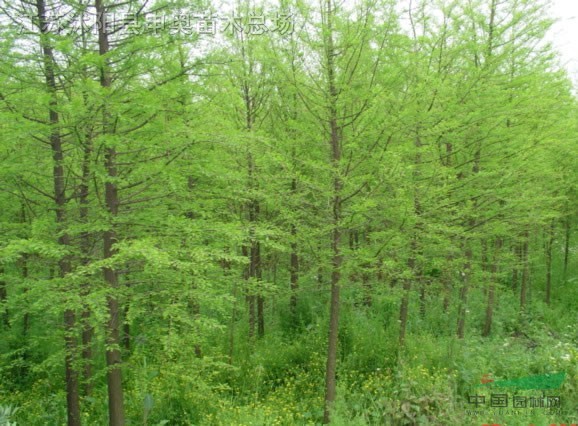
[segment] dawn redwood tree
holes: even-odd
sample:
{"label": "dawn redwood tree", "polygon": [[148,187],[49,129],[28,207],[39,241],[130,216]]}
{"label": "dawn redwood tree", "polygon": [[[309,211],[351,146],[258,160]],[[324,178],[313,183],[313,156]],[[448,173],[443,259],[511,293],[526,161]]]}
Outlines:
{"label": "dawn redwood tree", "polygon": [[[260,235],[262,219],[263,188],[261,187],[263,164],[265,160],[262,156],[263,148],[258,146],[263,142],[264,133],[261,129],[264,118],[268,113],[270,65],[264,56],[264,40],[243,30],[234,30],[228,41],[227,54],[237,59],[224,68],[228,78],[227,86],[235,95],[230,101],[235,107],[235,112],[229,111],[229,116],[237,129],[231,137],[238,141],[237,156],[236,160],[241,175],[245,175],[245,188],[239,208],[246,220],[247,232],[247,240],[242,249],[243,255],[247,257],[248,263],[243,274],[246,281],[246,296],[248,311],[249,339],[264,337],[265,331],[264,304],[265,300],[262,287],[264,259],[263,246]],[[238,6],[237,14],[249,14],[248,4]]]}
{"label": "dawn redwood tree", "polygon": [[[57,78],[55,73],[56,63],[50,39],[51,35],[47,21],[47,7],[44,0],[37,0],[36,5],[41,48],[44,59],[44,71],[47,91],[50,97],[49,104],[49,138],[54,162],[53,171],[55,211],[59,235],[58,242],[67,249],[71,245],[69,236],[65,228],[67,224],[66,207],[68,200],[66,192],[66,185],[64,165],[64,150],[60,127],[60,120],[58,110]],[[77,339],[75,333],[76,314],[73,308],[66,307],[64,313],[65,337],[66,347],[65,358],[68,426],[80,425],[79,382],[78,373],[73,365],[73,361],[77,350]],[[60,278],[66,278],[67,274],[71,272],[70,258],[69,254],[65,254],[63,258],[59,260],[59,272]]]}
{"label": "dawn redwood tree", "polygon": [[[110,288],[107,300],[108,305],[107,344],[106,356],[109,406],[109,422],[111,426],[120,426],[125,424],[121,364],[120,307],[117,292],[119,287],[118,278],[118,273],[112,266],[104,267],[104,278]],[[102,61],[100,72],[100,82],[104,96],[108,96],[112,85],[112,79],[108,55],[110,50],[109,29],[105,19],[109,13],[102,0],[95,0],[96,14],[101,20],[98,30],[98,48]],[[107,176],[104,195],[106,208],[113,222],[117,218],[119,205],[118,190],[116,180],[118,175],[117,168],[117,149],[113,146],[106,146],[104,159]],[[116,253],[114,246],[117,239],[117,231],[111,222],[110,228],[103,233],[103,260],[110,260]],[[102,121],[101,136],[107,137],[115,133],[114,125],[108,105],[106,100],[102,106]]]}
{"label": "dawn redwood tree", "polygon": [[[351,11],[356,17],[353,24],[344,20],[344,12],[333,0],[325,0],[318,11],[302,9],[307,35],[302,31],[302,44],[304,51],[311,59],[305,66],[309,78],[305,82],[297,81],[297,94],[309,112],[306,119],[317,126],[321,132],[314,142],[325,145],[327,153],[322,175],[326,188],[322,195],[328,199],[328,208],[325,214],[331,243],[330,266],[331,271],[329,313],[329,327],[325,379],[325,399],[324,422],[329,423],[336,394],[336,380],[341,288],[344,257],[342,237],[346,231],[345,225],[354,215],[356,200],[361,201],[359,195],[367,188],[375,189],[381,182],[375,177],[382,175],[378,163],[387,145],[385,118],[381,117],[382,105],[378,94],[388,88],[378,85],[378,77],[383,70],[386,41],[394,28],[390,22],[393,12],[391,3],[354,4]],[[387,12],[380,20],[375,19],[374,11],[382,8]]]}
{"label": "dawn redwood tree", "polygon": [[[56,56],[55,42],[58,38],[54,26],[50,25],[49,16],[54,15],[53,9],[59,5],[40,0],[32,4],[17,4],[5,10],[10,20],[27,15],[34,24],[37,41],[41,55],[37,60],[41,65],[43,80],[39,93],[46,95],[44,106],[46,108],[45,117],[39,118],[34,117],[35,110],[30,113],[29,105],[24,109],[14,105],[17,100],[2,94],[0,96],[9,110],[32,122],[40,124],[44,127],[35,138],[39,142],[49,144],[52,156],[52,190],[45,191],[33,185],[31,188],[48,198],[55,206],[50,209],[55,211],[55,226],[59,244],[63,251],[58,260],[58,280],[63,282],[64,314],[65,366],[67,405],[67,420],[69,425],[80,425],[79,381],[78,372],[73,363],[77,357],[76,314],[73,301],[75,297],[74,288],[68,281],[68,275],[72,271],[71,256],[72,243],[68,228],[69,224],[67,209],[71,196],[73,185],[67,177],[68,171],[65,161],[65,141],[63,135],[63,124],[60,101],[64,89],[63,78]],[[25,277],[28,278],[28,254],[22,254]],[[8,65],[16,69],[20,64],[13,62]],[[25,314],[25,324],[28,329],[28,314]],[[34,78],[29,73],[27,78]]]}

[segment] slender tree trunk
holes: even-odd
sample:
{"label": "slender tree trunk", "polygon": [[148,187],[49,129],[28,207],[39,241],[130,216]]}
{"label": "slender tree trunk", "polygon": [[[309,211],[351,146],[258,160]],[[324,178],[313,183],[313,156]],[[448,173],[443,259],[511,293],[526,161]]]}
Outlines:
{"label": "slender tree trunk", "polygon": [[[449,310],[450,300],[451,295],[453,286],[452,274],[453,258],[452,254],[448,254],[446,258],[446,262],[450,267],[445,270],[442,274],[444,296],[443,299],[443,310],[444,314],[447,314]],[[453,145],[449,142],[445,142],[445,162],[442,161],[448,168],[453,166]],[[450,175],[448,173],[448,181]]]}
{"label": "slender tree trunk", "polygon": [[[484,282],[491,281],[488,272],[490,268],[489,266],[488,241],[485,239],[481,239],[481,259],[482,279]],[[483,295],[486,296],[488,295],[488,287],[483,285],[482,289]]]}
{"label": "slender tree trunk", "polygon": [[[260,210],[259,201],[255,198],[255,194],[251,194],[251,198],[248,202],[249,228],[249,238],[250,242],[249,255],[249,269],[248,280],[252,281],[247,298],[249,310],[249,339],[254,339],[256,330],[259,337],[264,335],[263,299],[260,293],[261,267],[261,261],[260,244],[255,235],[255,227],[257,226]],[[250,191],[256,190],[256,164],[250,151],[247,155],[248,175],[248,187]],[[251,102],[249,98],[247,101],[247,130],[251,131],[252,125]],[[246,89],[246,97],[250,97]]]}
{"label": "slender tree trunk", "polygon": [[[405,342],[407,324],[407,320],[409,307],[409,301],[411,289],[411,278],[405,278],[403,286],[403,296],[400,307],[400,323],[399,342],[400,346],[403,346]],[[413,268],[415,261],[412,256],[408,261],[408,267]]]}
{"label": "slender tree trunk", "polygon": [[256,245],[256,278],[259,288],[256,301],[257,303],[257,334],[259,338],[263,338],[265,334],[264,302],[264,297],[262,294],[261,281],[262,283],[262,269],[261,246],[257,240]]}
{"label": "slender tree trunk", "polygon": [[5,305],[7,304],[8,298],[6,282],[4,278],[5,271],[4,267],[0,265],[0,305],[1,321],[7,330],[10,328],[9,313],[8,309]]}
{"label": "slender tree trunk", "polygon": [[527,296],[529,280],[528,250],[529,242],[529,235],[528,231],[526,231],[523,238],[524,238],[521,249],[522,262],[521,266],[522,270],[521,284],[520,295],[520,306],[523,311],[526,307],[527,301]]}
{"label": "slender tree trunk", "polygon": [[367,307],[372,307],[372,286],[370,280],[370,274],[369,269],[371,265],[368,262],[362,265],[363,270],[362,273],[362,283],[364,295],[363,301],[363,305]]}
{"label": "slender tree trunk", "polygon": [[[253,288],[249,288],[249,293],[247,297],[249,313],[249,339],[255,339],[256,321],[256,297],[254,293],[255,290]],[[253,260],[251,260],[250,270],[254,267]],[[249,277],[254,277],[254,272],[250,271]],[[250,250],[253,251],[253,249]]]}
{"label": "slender tree trunk", "polygon": [[82,330],[82,356],[84,365],[83,372],[84,392],[85,396],[90,396],[92,393],[92,345],[93,329],[90,323],[91,314],[90,309],[85,308],[81,314]]}
{"label": "slender tree trunk", "polygon": [[250,279],[254,274],[253,270],[254,264],[252,259],[251,248],[244,245],[242,247],[242,255],[249,260],[249,264],[245,268],[243,272],[243,277],[246,283],[245,294],[245,298],[247,303],[248,311],[248,336],[251,341],[254,338],[255,334],[256,315],[255,314],[255,297],[253,293],[254,291],[251,287]]}
{"label": "slender tree trunk", "polygon": [[[418,180],[420,175],[421,155],[421,142],[418,126],[416,133],[414,142],[415,150],[413,179],[414,181],[414,191],[413,198],[415,221],[416,221],[411,238],[410,247],[410,256],[408,259],[408,267],[412,273],[414,279],[418,284],[420,291],[420,313],[422,309],[425,316],[425,285],[423,281],[421,268],[419,267],[417,258],[420,250],[419,243],[421,228],[420,217],[422,212],[421,201],[418,186]],[[409,304],[411,289],[411,279],[404,279],[404,291],[400,309],[400,325],[399,342],[402,347],[405,342]]]}
{"label": "slender tree trunk", "polygon": [[[29,255],[24,253],[19,261],[21,270],[21,275],[24,282],[23,289],[22,289],[25,302],[22,327],[22,346],[24,349],[22,356],[23,361],[22,366],[19,370],[21,371],[21,376],[24,377],[27,375],[28,367],[29,351],[28,344],[30,325],[30,319],[28,297],[29,290],[27,281],[29,276],[28,265],[28,259]],[[24,207],[22,208],[23,220],[25,220],[24,211]],[[52,272],[50,275],[50,281],[54,278]]]}
{"label": "slender tree trunk", "polygon": [[550,306],[551,298],[552,276],[552,262],[554,239],[554,231],[555,223],[553,220],[547,233],[546,238],[546,281],[545,298],[545,302]]}
{"label": "slender tree trunk", "polygon": [[[407,327],[407,320],[409,312],[409,302],[411,293],[412,283],[411,278],[405,278],[403,286],[403,296],[400,307],[400,314],[399,318],[400,322],[399,343],[402,347],[405,343]],[[418,252],[417,230],[414,230],[414,234],[411,241],[411,253],[407,263],[408,267],[413,273],[414,278],[419,282],[418,274],[417,261],[416,257]]]}
{"label": "slender tree trunk", "polygon": [[[87,280],[82,284],[80,289],[83,306],[81,316],[81,337],[82,351],[84,396],[91,396],[93,385],[92,381],[92,369],[93,363],[92,349],[94,329],[91,323],[91,308],[88,303],[85,303],[90,293],[90,282]],[[81,224],[88,227],[89,223],[89,207],[90,183],[93,176],[91,163],[93,150],[93,123],[87,127],[83,144],[82,174],[79,189],[79,217]],[[80,261],[83,266],[87,266],[92,258],[91,233],[84,229],[80,236]],[[89,31],[82,25],[81,32],[82,48],[85,53],[89,50]],[[88,91],[82,93],[85,108],[90,108]],[[89,78],[89,66],[83,67],[83,78]]]}
{"label": "slender tree trunk", "polygon": [[342,259],[341,246],[341,239],[342,233],[341,226],[342,208],[341,193],[343,185],[341,175],[341,132],[337,119],[337,90],[335,82],[335,69],[334,58],[335,52],[333,40],[333,29],[332,25],[333,13],[331,0],[326,0],[326,48],[327,78],[329,97],[329,114],[331,159],[333,179],[332,192],[333,192],[332,203],[333,216],[332,221],[332,262],[330,311],[328,345],[325,384],[325,402],[323,423],[328,424],[331,417],[331,413],[336,396],[336,374],[340,303],[340,286]]}
{"label": "slender tree trunk", "polygon": [[[90,396],[92,393],[92,340],[94,331],[90,322],[91,314],[91,310],[89,305],[85,303],[81,315],[82,334],[81,338],[82,342],[83,375],[84,391],[85,396]],[[79,202],[80,206],[79,213],[80,222],[87,227],[89,220],[88,216],[89,212],[89,183],[91,176],[91,168],[90,164],[92,152],[92,135],[87,135],[84,145],[84,151],[82,169],[82,176],[79,191]],[[90,232],[84,231],[80,236],[80,242],[81,262],[85,267],[90,261],[91,249]],[[90,285],[88,281],[81,286],[81,297],[83,300],[88,297],[90,290]]]}
{"label": "slender tree trunk", "polygon": [[[59,127],[60,119],[57,109],[57,90],[55,72],[55,61],[53,51],[48,38],[50,35],[47,23],[46,6],[44,0],[37,0],[36,4],[38,21],[41,37],[40,43],[42,48],[46,86],[50,95],[49,107],[50,141],[53,159],[53,173],[54,199],[56,206],[56,221],[59,233],[58,241],[59,245],[66,247],[70,246],[70,239],[65,230],[66,224],[66,186],[64,170],[64,155],[61,136]],[[65,308],[64,315],[65,363],[65,373],[67,404],[67,421],[69,426],[77,426],[81,425],[80,416],[79,389],[78,373],[72,365],[77,351],[77,344],[75,334],[76,314],[71,308]],[[65,255],[59,262],[60,278],[66,278],[71,270],[69,255]]]}
{"label": "slender tree trunk", "polygon": [[446,259],[446,263],[448,266],[445,271],[442,272],[443,294],[443,301],[442,305],[444,314],[448,314],[450,303],[450,299],[452,292],[453,285],[452,284],[452,273],[453,257],[449,254]]}
{"label": "slender tree trunk", "polygon": [[[200,332],[198,322],[200,320],[201,310],[199,300],[197,296],[197,286],[194,281],[191,284],[191,289],[193,293],[188,301],[189,308],[192,316],[195,323],[194,328],[198,339],[200,336]],[[198,342],[194,344],[194,353],[197,358],[202,358],[202,349],[200,343]],[[187,186],[188,191],[193,193],[195,180],[193,176],[188,176]],[[228,262],[222,259],[222,263],[224,275],[228,275],[229,266]],[[232,351],[233,343],[230,341],[230,353],[229,359],[232,360]],[[188,212],[184,216],[191,218],[193,217],[192,213]],[[187,242],[183,239],[182,246],[186,247]],[[235,285],[234,293],[234,297],[236,297],[236,287]],[[235,312],[233,312],[233,322],[234,320]],[[230,335],[230,339],[235,338]]]}
{"label": "slender tree trunk", "polygon": [[[460,297],[458,313],[457,336],[459,339],[463,339],[465,335],[465,326],[467,314],[467,303],[471,277],[471,271],[473,258],[472,247],[472,240],[464,239],[465,258],[464,271],[462,271],[462,277],[463,281],[460,293]],[[489,5],[490,11],[488,30],[487,49],[485,53],[485,62],[482,67],[485,67],[489,64],[493,53],[494,41],[495,20],[497,12],[497,0],[491,0]],[[481,139],[476,142],[476,149],[474,153],[473,159],[472,176],[479,174],[481,168],[482,148],[482,141]],[[469,229],[474,229],[476,225],[477,221],[475,216],[471,216],[466,222]],[[477,198],[471,198],[474,213],[478,203]],[[478,67],[479,61],[476,56],[475,61]]]}
{"label": "slender tree trunk", "polygon": [[471,272],[472,253],[471,242],[467,240],[463,242],[465,249],[465,258],[464,269],[461,273],[462,277],[462,286],[460,290],[459,307],[458,312],[457,335],[458,339],[463,339],[465,335],[465,325],[467,313],[467,303],[469,288],[469,283]]}
{"label": "slender tree trunk", "polygon": [[512,291],[517,292],[518,283],[519,277],[519,266],[521,263],[521,243],[515,242],[513,247],[514,255],[515,259],[513,268],[512,269]]}
{"label": "slender tree trunk", "polygon": [[482,334],[482,336],[486,337],[490,335],[493,321],[493,315],[495,303],[495,287],[497,278],[498,268],[498,262],[499,250],[501,249],[502,243],[501,238],[496,238],[494,245],[495,248],[493,258],[493,262],[491,268],[491,276],[489,277],[490,283],[488,288],[487,297],[486,315],[484,327]]}
{"label": "slender tree trunk", "polygon": [[[332,242],[332,248],[333,252],[332,261],[331,290],[329,331],[327,361],[326,370],[326,384],[324,419],[325,424],[330,422],[332,406],[335,400],[336,394],[336,375],[337,353],[339,322],[340,300],[340,285],[342,257],[340,249],[341,235],[338,223],[340,216],[340,207],[334,210],[334,226]],[[340,203],[340,195],[335,195],[333,202],[335,208],[337,203]],[[334,188],[340,187],[341,183],[335,180]]]}
{"label": "slender tree trunk", "polygon": [[[297,229],[294,223],[291,226],[291,236],[292,240],[291,243],[290,266],[290,287],[291,293],[289,306],[291,315],[293,321],[296,321],[297,299],[297,293],[299,286],[299,260],[297,242]],[[293,180],[293,185],[295,184],[295,180]]]}
{"label": "slender tree trunk", "polygon": [[[318,265],[316,277],[317,279],[317,287],[319,290],[323,289],[324,277],[324,272],[321,260],[319,260]],[[317,249],[317,253],[322,253],[322,245],[323,244],[319,243]]]}
{"label": "slender tree trunk", "polygon": [[447,314],[449,310],[450,301],[451,289],[451,282],[449,276],[449,274],[444,274],[443,282],[444,288],[444,295],[442,304],[443,314]]}
{"label": "slender tree trunk", "polygon": [[[467,303],[471,277],[471,271],[473,258],[472,247],[472,242],[465,238],[464,242],[465,258],[464,269],[462,272],[462,286],[460,292],[460,296],[458,314],[457,333],[457,337],[462,340],[465,336],[465,324],[468,311],[467,308]],[[481,142],[480,142],[474,155],[474,162],[472,170],[473,175],[478,174],[480,170],[481,148]],[[476,226],[476,219],[473,217],[468,220],[468,226],[472,229]],[[475,208],[477,204],[477,200],[473,198],[472,202]],[[493,1],[492,4],[494,6]]]}
{"label": "slender tree trunk", "polygon": [[[128,323],[129,309],[129,304],[127,301],[122,308],[123,315],[122,316],[122,332],[121,339],[123,348],[126,352],[126,354],[130,354],[131,344],[131,329],[129,321]],[[127,283],[125,287],[130,288],[130,284]]]}
{"label": "slender tree trunk", "polygon": [[[104,278],[109,287],[109,293],[107,297],[109,316],[107,327],[106,339],[107,345],[106,354],[109,409],[109,426],[125,426],[121,364],[120,307],[117,292],[119,288],[117,271],[107,266],[104,270]],[[116,158],[117,154],[115,147],[105,147],[105,168],[108,178],[105,184],[105,204],[111,218],[115,218],[118,214],[119,201],[116,182],[117,174]],[[106,22],[107,11],[102,0],[95,0],[96,15],[101,21],[98,27],[98,34],[99,54],[105,57],[101,69],[100,83],[102,88],[108,91],[111,87],[112,81],[106,56],[109,52],[108,26]],[[110,222],[109,229],[103,233],[103,249],[104,259],[111,259],[116,253],[114,246],[117,239],[115,224]],[[105,103],[103,107],[103,134],[113,134],[108,109]]]}
{"label": "slender tree trunk", "polygon": [[[237,303],[238,291],[237,280],[233,280],[233,286],[232,291],[233,301],[231,309],[231,317],[229,331],[229,351],[228,356],[229,360],[229,364],[233,365],[233,357],[235,345],[235,327],[237,319]],[[227,277],[230,275],[230,263],[226,260],[222,261],[224,276]]]}
{"label": "slender tree trunk", "polygon": [[419,312],[421,319],[425,318],[426,312],[426,294],[427,286],[429,285],[430,281],[427,279],[421,279],[420,286],[419,307]]}
{"label": "slender tree trunk", "polygon": [[567,274],[569,259],[570,248],[571,230],[571,217],[572,216],[568,215],[565,221],[565,233],[564,254],[563,277],[565,281],[567,278]]}

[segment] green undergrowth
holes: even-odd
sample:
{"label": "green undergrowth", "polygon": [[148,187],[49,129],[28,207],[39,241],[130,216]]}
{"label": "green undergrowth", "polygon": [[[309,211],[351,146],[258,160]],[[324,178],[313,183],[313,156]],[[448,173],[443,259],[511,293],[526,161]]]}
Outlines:
{"label": "green undergrowth", "polygon": [[[402,349],[398,346],[395,310],[386,318],[379,313],[386,311],[389,301],[376,299],[372,308],[360,308],[346,298],[343,305],[339,340],[338,383],[338,398],[334,405],[332,425],[480,425],[484,423],[508,425],[545,425],[576,422],[578,402],[578,332],[563,303],[550,308],[541,303],[533,303],[525,315],[508,317],[507,306],[512,302],[506,295],[496,307],[494,331],[490,337],[480,338],[476,318],[469,319],[469,337],[459,341],[449,333],[442,335],[423,325],[429,318],[411,317],[410,332]],[[137,345],[126,364],[125,379],[126,384],[125,397],[129,425],[319,425],[323,415],[326,327],[325,314],[310,315],[318,301],[309,301],[309,306],[299,306],[302,320],[296,328],[280,314],[262,339],[249,340],[245,329],[237,328],[233,337],[234,351],[226,356],[222,349],[230,339],[226,332],[215,332],[213,338],[224,343],[208,348],[200,360],[187,346],[174,348],[170,354]],[[0,406],[19,409],[4,415],[19,425],[65,425],[65,395],[61,384],[50,380],[50,367],[54,377],[57,366],[52,366],[36,371],[31,385],[21,388],[0,383]],[[498,381],[561,372],[567,374],[560,389],[538,390],[495,389],[481,386],[482,377]],[[83,425],[102,425],[107,423],[106,390],[103,371],[91,396],[82,399]],[[560,397],[560,410],[551,412],[545,408],[521,408],[512,412],[513,396],[531,398]],[[507,394],[509,401],[509,411],[495,411],[489,404],[494,393]],[[485,397],[485,404],[477,406],[469,399],[473,397]],[[427,315],[438,316],[439,312],[432,308]]]}

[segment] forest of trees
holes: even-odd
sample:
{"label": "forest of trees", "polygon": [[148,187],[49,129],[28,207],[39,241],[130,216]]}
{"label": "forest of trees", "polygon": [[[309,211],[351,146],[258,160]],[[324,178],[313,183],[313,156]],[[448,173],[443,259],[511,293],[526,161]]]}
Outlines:
{"label": "forest of trees", "polygon": [[[578,422],[578,101],[557,52],[545,41],[551,25],[546,2],[535,0],[307,0],[213,2],[169,0],[0,0],[0,425],[445,425],[545,425]],[[564,373],[560,386],[499,390],[481,386],[480,379],[509,380]],[[514,398],[555,397],[559,403],[513,408]],[[491,412],[490,397],[507,393],[510,411]]]}

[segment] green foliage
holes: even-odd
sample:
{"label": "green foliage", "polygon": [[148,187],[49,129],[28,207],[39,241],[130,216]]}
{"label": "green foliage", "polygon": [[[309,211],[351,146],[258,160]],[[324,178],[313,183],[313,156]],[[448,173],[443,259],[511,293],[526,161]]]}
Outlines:
{"label": "green foliage", "polygon": [[[294,32],[271,31],[259,37],[249,31],[215,35],[183,34],[166,29],[110,33],[109,53],[98,54],[96,33],[0,25],[0,303],[0,425],[59,425],[67,421],[65,359],[78,376],[82,425],[108,424],[107,352],[120,351],[126,425],[319,425],[323,418],[331,285],[340,291],[337,354],[337,399],[331,409],[333,425],[461,425],[492,421],[515,424],[546,424],[574,420],[578,397],[576,214],[578,207],[577,103],[568,78],[557,69],[555,54],[542,42],[550,24],[540,1],[416,1],[408,11],[392,0],[363,2],[281,2],[283,7],[241,1],[233,8],[242,15],[294,13]],[[478,386],[484,374],[501,381],[565,372],[559,392],[562,402],[560,416],[536,410],[494,419],[477,419],[467,398],[476,391],[489,398],[491,388]],[[105,6],[115,13],[146,12],[189,17],[211,5],[177,1],[131,2]],[[16,17],[37,16],[36,3],[22,2],[3,6],[2,24]],[[46,1],[47,8],[80,18],[85,6],[65,0]],[[105,251],[103,241],[113,235],[113,247]],[[463,338],[456,338],[458,322],[463,324]],[[119,337],[111,340],[116,319]],[[60,193],[55,182],[65,181]]]}

